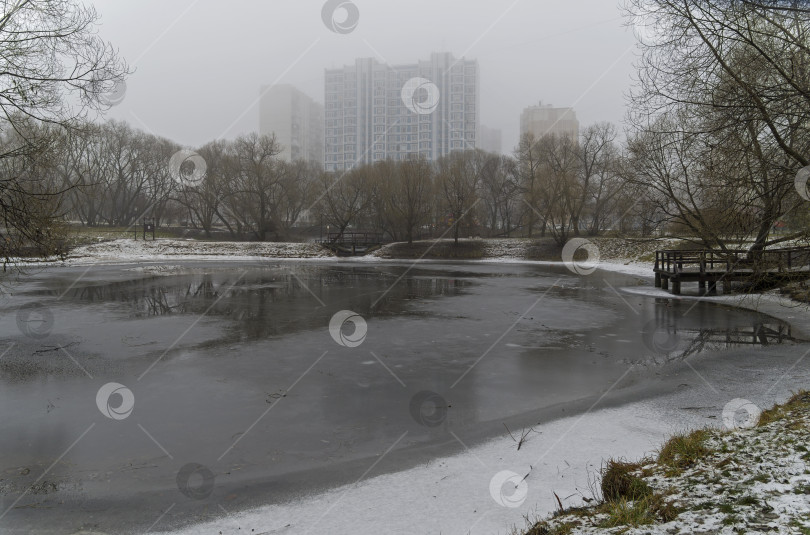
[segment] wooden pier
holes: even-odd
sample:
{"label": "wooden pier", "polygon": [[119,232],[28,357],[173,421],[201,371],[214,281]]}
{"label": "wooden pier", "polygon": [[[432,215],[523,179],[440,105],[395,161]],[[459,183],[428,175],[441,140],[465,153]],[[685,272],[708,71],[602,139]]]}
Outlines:
{"label": "wooden pier", "polygon": [[717,294],[717,286],[721,283],[723,293],[729,293],[732,282],[760,282],[770,284],[810,278],[810,247],[751,251],[689,250],[662,250],[656,251],[654,271],[655,275],[655,286],[668,290],[670,285],[672,294],[680,295],[682,283],[697,282],[701,294],[713,295]]}
{"label": "wooden pier", "polygon": [[327,234],[327,237],[317,241],[323,246],[342,256],[356,256],[366,254],[378,248],[384,243],[382,234],[370,232],[345,232]]}

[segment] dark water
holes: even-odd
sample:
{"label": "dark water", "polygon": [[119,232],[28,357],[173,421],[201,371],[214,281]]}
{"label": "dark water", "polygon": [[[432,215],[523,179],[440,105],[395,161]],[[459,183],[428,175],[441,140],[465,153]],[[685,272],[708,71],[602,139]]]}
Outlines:
{"label": "dark water", "polygon": [[[554,266],[346,264],[286,263],[261,266],[188,264],[181,269],[150,266],[145,272],[126,267],[51,269],[25,277],[2,302],[0,360],[0,453],[0,527],[39,530],[64,524],[78,530],[90,518],[97,531],[145,530],[160,517],[160,528],[222,513],[220,505],[234,508],[283,499],[319,486],[354,481],[373,459],[395,445],[388,469],[406,466],[418,457],[407,452],[457,450],[459,435],[472,443],[495,433],[506,422],[536,421],[539,410],[591,397],[612,388],[632,386],[688,358],[710,358],[712,352],[750,345],[796,343],[789,325],[764,315],[701,302],[658,299],[621,293],[619,288],[647,284],[632,277],[598,272],[582,279]],[[330,320],[342,309],[355,312],[368,328],[362,343],[352,320],[330,334]]]}

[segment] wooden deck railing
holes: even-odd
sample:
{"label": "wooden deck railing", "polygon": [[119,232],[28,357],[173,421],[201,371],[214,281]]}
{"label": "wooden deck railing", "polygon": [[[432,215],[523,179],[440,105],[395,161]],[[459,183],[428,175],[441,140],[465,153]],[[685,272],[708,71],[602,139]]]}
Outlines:
{"label": "wooden deck railing", "polygon": [[674,274],[690,270],[702,273],[720,270],[729,271],[741,269],[759,271],[775,270],[779,272],[806,268],[810,263],[810,248],[797,248],[790,248],[756,251],[731,250],[727,251],[711,250],[662,250],[656,251],[654,271]]}
{"label": "wooden deck railing", "polygon": [[752,280],[757,276],[776,278],[800,277],[804,273],[810,274],[810,247],[795,247],[760,251],[691,249],[693,250],[656,250],[654,270],[656,287],[667,288],[670,279],[673,283],[673,293],[679,294],[681,282],[697,281],[702,290],[709,283],[709,293],[715,293],[717,282],[729,283],[733,280]]}

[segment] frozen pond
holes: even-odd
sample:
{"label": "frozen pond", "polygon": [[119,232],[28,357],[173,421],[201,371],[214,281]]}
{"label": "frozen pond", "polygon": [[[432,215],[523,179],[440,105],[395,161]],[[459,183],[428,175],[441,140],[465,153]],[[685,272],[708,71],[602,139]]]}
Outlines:
{"label": "frozen pond", "polygon": [[2,414],[0,485],[4,529],[113,532],[164,529],[257,504],[283,501],[316,489],[357,480],[373,467],[374,473],[397,470],[504,432],[587,409],[602,394],[615,388],[649,396],[648,381],[689,357],[740,346],[797,343],[789,325],[768,316],[709,303],[645,297],[620,291],[646,282],[630,276],[600,272],[579,278],[560,266],[474,264],[268,262],[262,265],[218,263],[45,269],[8,284],[0,316],[0,410]]}

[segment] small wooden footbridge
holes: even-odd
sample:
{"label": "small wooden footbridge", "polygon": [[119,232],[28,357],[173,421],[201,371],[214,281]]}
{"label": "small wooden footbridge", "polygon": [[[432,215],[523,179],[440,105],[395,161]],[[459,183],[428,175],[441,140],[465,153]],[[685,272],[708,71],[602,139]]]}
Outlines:
{"label": "small wooden footbridge", "polygon": [[793,248],[747,251],[729,250],[656,250],[654,270],[655,276],[655,286],[667,290],[671,288],[671,294],[680,295],[683,283],[697,282],[700,294],[716,295],[718,284],[722,286],[723,293],[729,293],[733,282],[770,284],[774,284],[810,278],[810,247],[797,247]]}
{"label": "small wooden footbridge", "polygon": [[326,238],[318,240],[319,244],[333,251],[340,256],[357,256],[366,254],[378,248],[384,243],[382,234],[371,232],[344,232],[327,234]]}

